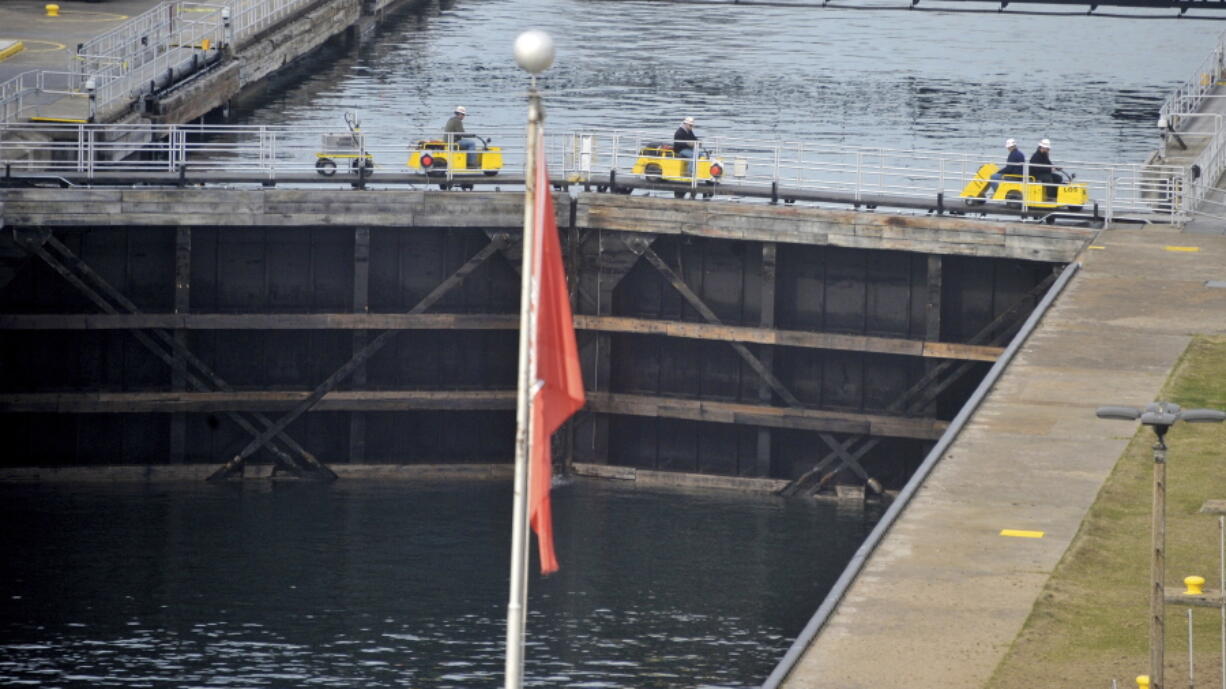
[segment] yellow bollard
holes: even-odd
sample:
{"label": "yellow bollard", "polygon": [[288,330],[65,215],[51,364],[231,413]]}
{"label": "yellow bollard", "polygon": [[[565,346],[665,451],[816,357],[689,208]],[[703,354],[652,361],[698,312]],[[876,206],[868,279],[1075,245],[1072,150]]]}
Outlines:
{"label": "yellow bollard", "polygon": [[1136,677],[1136,682],[1138,686],[1138,689],[1150,689],[1150,677],[1147,675],[1140,675]]}
{"label": "yellow bollard", "polygon": [[1185,577],[1183,581],[1186,587],[1184,594],[1187,595],[1203,595],[1203,587],[1205,583],[1205,578],[1198,576],[1188,576],[1190,577]]}
{"label": "yellow bollard", "polygon": [[48,4],[44,6],[46,11],[46,16],[51,17],[55,17],[59,16],[59,10],[60,8],[58,4]]}
{"label": "yellow bollard", "polygon": [[207,51],[210,49],[211,45],[210,39],[204,38],[201,42],[201,50]]}

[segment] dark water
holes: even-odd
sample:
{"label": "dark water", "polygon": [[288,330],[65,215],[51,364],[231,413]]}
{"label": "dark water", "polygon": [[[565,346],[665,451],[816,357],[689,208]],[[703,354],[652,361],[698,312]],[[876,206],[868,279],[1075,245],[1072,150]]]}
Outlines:
{"label": "dark water", "polygon": [[1044,136],[1053,140],[1054,159],[1138,163],[1157,146],[1157,110],[1166,95],[1193,75],[1226,25],[1209,20],[1144,20],[1081,16],[1046,16],[676,4],[629,0],[454,0],[420,14],[403,14],[360,47],[329,52],[307,65],[302,81],[275,93],[237,119],[244,123],[342,126],[342,111],[357,110],[372,141],[412,140],[439,130],[455,105],[466,105],[470,132],[523,126],[527,78],[510,57],[514,37],[527,28],[543,28],[556,39],[558,59],[542,80],[551,132],[598,128],[671,133],[684,115],[697,117],[699,135],[999,155],[1005,137],[1016,137],[1028,153]]}
{"label": "dark water", "polygon": [[[496,484],[383,484],[350,480],[331,485],[0,487],[0,592],[0,685],[52,687],[412,687],[417,689],[501,686],[508,579],[510,487]],[[545,579],[532,574],[526,680],[532,686],[623,687],[753,686],[767,676],[879,514],[852,508],[735,495],[635,491],[602,484],[572,483],[554,488],[560,573]]]}

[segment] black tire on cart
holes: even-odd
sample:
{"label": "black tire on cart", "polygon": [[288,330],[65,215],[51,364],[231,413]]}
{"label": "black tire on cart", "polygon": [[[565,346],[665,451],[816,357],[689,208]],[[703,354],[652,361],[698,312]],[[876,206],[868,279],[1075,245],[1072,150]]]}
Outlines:
{"label": "black tire on cart", "polygon": [[351,161],[351,170],[353,174],[358,174],[359,170],[364,167],[366,176],[370,175],[374,168],[373,159],[367,158],[363,161],[363,159],[356,158]]}
{"label": "black tire on cart", "polygon": [[332,160],[328,158],[319,158],[315,165],[317,172],[322,176],[329,177],[335,174],[337,167],[336,163]]}
{"label": "black tire on cart", "polygon": [[661,180],[662,169],[658,164],[652,163],[645,166],[644,171],[646,181],[653,183],[659,183]]}
{"label": "black tire on cart", "polygon": [[1019,209],[1021,206],[1022,194],[1019,190],[1013,189],[1015,190],[1009,190],[1005,195],[1005,207],[1013,209]]}

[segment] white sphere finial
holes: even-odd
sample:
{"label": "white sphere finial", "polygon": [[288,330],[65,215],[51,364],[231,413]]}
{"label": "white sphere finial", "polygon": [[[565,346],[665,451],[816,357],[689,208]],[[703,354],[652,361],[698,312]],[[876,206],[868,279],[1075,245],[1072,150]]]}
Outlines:
{"label": "white sphere finial", "polygon": [[531,74],[538,74],[546,70],[552,65],[555,55],[553,39],[546,32],[534,29],[522,33],[516,38],[513,51],[515,60],[520,67]]}

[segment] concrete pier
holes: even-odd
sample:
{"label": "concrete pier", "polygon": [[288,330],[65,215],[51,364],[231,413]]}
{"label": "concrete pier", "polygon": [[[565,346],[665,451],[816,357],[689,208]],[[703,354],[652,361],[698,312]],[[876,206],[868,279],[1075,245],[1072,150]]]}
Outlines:
{"label": "concrete pier", "polygon": [[[423,0],[318,0],[262,31],[228,45],[195,51],[211,61],[208,67],[187,74],[138,99],[118,101],[100,109],[91,117],[94,122],[134,124],[151,122],[173,124],[192,121],[258,88],[271,76],[283,70],[337,36],[347,33],[362,37],[388,13],[425,4]],[[159,5],[159,0],[111,0],[104,4],[62,0],[57,16],[47,14],[43,0],[11,0],[0,5],[0,24],[15,29],[7,38],[21,43],[25,49],[0,62],[0,83],[35,70],[53,72],[71,71],[78,45],[125,26],[127,22]],[[44,121],[83,121],[91,119],[88,100],[80,94],[61,97],[45,97],[37,107],[22,113],[25,120],[32,114]],[[192,51],[191,46],[174,46],[166,49]]]}
{"label": "concrete pier", "polygon": [[[871,557],[832,615],[781,685],[790,689],[874,689],[928,686],[949,689],[977,689],[983,686],[1008,649],[1130,437],[1115,424],[1094,418],[1095,406],[1112,403],[1143,404],[1152,401],[1193,334],[1226,334],[1226,290],[1206,284],[1222,280],[1226,257],[1226,237],[1188,235],[1169,227],[1136,231],[1113,230],[1102,233],[1081,258],[1085,264]],[[1042,531],[1042,538],[1002,537],[1001,529]]]}

